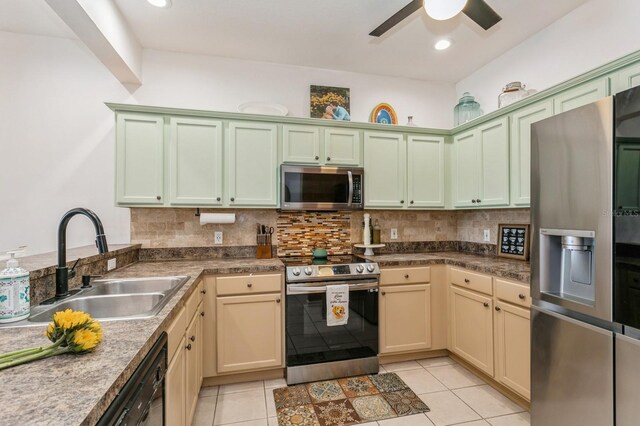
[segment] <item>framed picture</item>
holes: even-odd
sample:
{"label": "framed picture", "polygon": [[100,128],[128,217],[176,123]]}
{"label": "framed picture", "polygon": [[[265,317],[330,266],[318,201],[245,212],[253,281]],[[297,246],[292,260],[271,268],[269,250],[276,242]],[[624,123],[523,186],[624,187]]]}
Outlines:
{"label": "framed picture", "polygon": [[529,247],[530,243],[529,228],[529,224],[499,224],[497,244],[498,246],[498,256],[524,260],[528,260],[529,256]]}
{"label": "framed picture", "polygon": [[310,117],[315,118],[350,121],[350,88],[310,85]]}

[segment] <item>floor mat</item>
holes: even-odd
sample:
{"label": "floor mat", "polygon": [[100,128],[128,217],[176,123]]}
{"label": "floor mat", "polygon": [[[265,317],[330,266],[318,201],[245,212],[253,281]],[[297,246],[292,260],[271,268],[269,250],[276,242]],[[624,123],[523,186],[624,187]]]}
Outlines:
{"label": "floor mat", "polygon": [[295,385],[273,390],[279,426],[343,426],[427,412],[429,408],[394,372],[375,375],[361,376]]}

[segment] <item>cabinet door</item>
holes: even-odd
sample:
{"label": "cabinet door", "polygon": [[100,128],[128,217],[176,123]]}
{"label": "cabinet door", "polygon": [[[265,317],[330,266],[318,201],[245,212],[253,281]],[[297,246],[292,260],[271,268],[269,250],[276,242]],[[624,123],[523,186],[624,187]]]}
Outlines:
{"label": "cabinet door", "polygon": [[282,363],[282,318],[281,295],[276,294],[218,297],[216,303],[217,353],[217,372],[234,372],[274,367],[280,367]]}
{"label": "cabinet door", "polygon": [[152,205],[162,205],[164,196],[164,122],[162,117],[153,115],[135,114],[119,114],[117,115],[116,156],[116,203],[123,205],[147,204]]}
{"label": "cabinet door", "polygon": [[505,206],[509,205],[509,137],[508,116],[485,124],[477,129],[480,146],[480,169],[481,173],[480,178],[480,190],[477,204],[479,207],[496,206]]}
{"label": "cabinet door", "polygon": [[530,313],[528,309],[521,308],[502,303],[498,303],[495,310],[496,328],[496,379],[526,398],[530,400]]}
{"label": "cabinet door", "polygon": [[204,300],[200,305],[198,309],[197,317],[198,323],[196,333],[196,338],[199,343],[197,353],[197,363],[198,369],[197,373],[198,377],[198,394],[203,380],[203,368],[204,346],[204,318],[205,314],[204,309]]}
{"label": "cabinet door", "polygon": [[401,208],[405,206],[406,152],[406,144],[402,134],[390,133],[379,133],[365,132],[364,160],[365,176],[365,186],[364,190],[365,200],[365,207],[390,207]]}
{"label": "cabinet door", "polygon": [[217,376],[216,349],[216,328],[215,319],[216,297],[216,278],[213,276],[206,276],[204,279],[204,290],[207,292],[204,294],[203,309],[205,314],[202,318],[203,322],[202,333],[203,333],[202,348],[202,374],[204,378]]}
{"label": "cabinet door", "polygon": [[590,103],[605,97],[608,95],[608,78],[601,78],[599,79],[585,83],[567,90],[554,97],[554,113],[556,114],[570,110]]}
{"label": "cabinet door", "polygon": [[191,322],[185,333],[185,357],[185,402],[186,424],[191,424],[191,420],[195,412],[199,392],[200,384],[198,374],[198,352],[202,343],[198,339],[197,332],[199,321],[197,313],[191,320]]}
{"label": "cabinet door", "polygon": [[312,126],[283,125],[283,162],[288,163],[299,163],[320,164],[320,145],[319,128]]}
{"label": "cabinet door", "polygon": [[170,121],[169,160],[169,183],[170,193],[169,202],[173,205],[196,205],[200,206],[213,205],[222,205],[222,143],[222,122],[213,120],[172,117]]}
{"label": "cabinet door", "polygon": [[481,370],[492,376],[494,371],[493,356],[492,299],[475,293],[453,287],[450,289],[451,329],[451,350]]}
{"label": "cabinet door", "polygon": [[361,155],[361,139],[359,130],[342,129],[334,128],[325,128],[324,133],[325,163],[329,165],[345,165],[358,166],[362,164]]}
{"label": "cabinet door", "polygon": [[230,206],[277,206],[277,187],[278,165],[277,154],[278,150],[277,143],[277,128],[276,124],[260,123],[249,123],[231,122],[229,126],[229,174],[228,178],[229,186],[228,194]]}
{"label": "cabinet door", "polygon": [[379,298],[379,304],[380,316],[379,320],[380,330],[380,353],[386,354],[390,353],[412,351],[427,349],[431,348],[431,284],[413,284],[400,286],[386,286],[380,287]]}
{"label": "cabinet door", "polygon": [[548,99],[516,111],[511,117],[510,159],[511,191],[511,204],[518,206],[530,206],[530,156],[531,124],[549,117],[553,115],[553,105],[552,100]]}
{"label": "cabinet door", "polygon": [[166,401],[165,402],[165,425],[184,425],[186,420],[185,405],[185,339],[183,338],[173,358],[170,362],[166,373],[165,392]]}
{"label": "cabinet door", "polygon": [[464,207],[477,206],[476,201],[479,191],[479,142],[474,129],[467,132],[454,136],[453,149],[453,163],[452,167],[453,177],[452,181],[453,187],[453,207]]}
{"label": "cabinet door", "polygon": [[444,137],[412,135],[408,136],[407,147],[408,154],[407,161],[407,181],[409,208],[440,207],[444,207]]}
{"label": "cabinet door", "polygon": [[637,63],[624,68],[613,75],[612,80],[612,93],[614,94],[640,85],[640,63]]}

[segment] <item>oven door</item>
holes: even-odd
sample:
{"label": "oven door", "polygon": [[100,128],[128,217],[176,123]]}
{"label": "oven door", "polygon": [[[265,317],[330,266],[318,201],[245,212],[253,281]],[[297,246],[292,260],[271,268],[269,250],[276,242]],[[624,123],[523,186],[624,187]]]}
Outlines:
{"label": "oven door", "polygon": [[[377,356],[378,352],[378,279],[338,281],[319,283],[287,284],[286,307],[287,367],[356,359]],[[346,325],[327,327],[326,293],[326,285],[349,284],[349,318]]]}
{"label": "oven door", "polygon": [[281,179],[282,187],[281,193],[282,201],[281,210],[350,210],[363,208],[362,187],[362,180],[363,174],[362,169],[356,168],[332,167],[311,167],[283,165],[281,169],[282,173]]}

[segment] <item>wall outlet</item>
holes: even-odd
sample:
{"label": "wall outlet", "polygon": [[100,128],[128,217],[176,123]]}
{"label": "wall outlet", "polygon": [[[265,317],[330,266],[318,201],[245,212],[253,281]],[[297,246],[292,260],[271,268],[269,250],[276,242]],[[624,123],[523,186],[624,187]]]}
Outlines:
{"label": "wall outlet", "polygon": [[219,245],[223,244],[223,232],[221,231],[218,231],[214,232],[214,243],[215,245]]}
{"label": "wall outlet", "polygon": [[486,242],[489,242],[490,240],[490,230],[485,228],[483,236],[483,240]]}
{"label": "wall outlet", "polygon": [[117,267],[116,258],[112,258],[107,260],[107,271],[110,271],[116,268]]}
{"label": "wall outlet", "polygon": [[398,238],[398,235],[397,228],[391,228],[391,232],[390,237],[393,241],[394,240]]}

